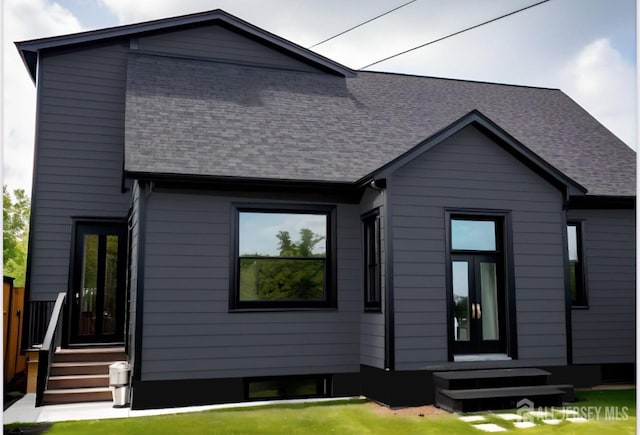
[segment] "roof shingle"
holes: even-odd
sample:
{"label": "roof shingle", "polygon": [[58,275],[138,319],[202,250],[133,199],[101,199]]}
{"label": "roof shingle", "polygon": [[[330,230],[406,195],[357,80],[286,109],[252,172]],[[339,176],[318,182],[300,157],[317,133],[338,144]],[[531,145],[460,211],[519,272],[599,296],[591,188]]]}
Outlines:
{"label": "roof shingle", "polygon": [[173,58],[142,54],[130,54],[128,69],[125,138],[125,170],[131,172],[337,182],[354,182],[365,177],[473,110],[478,110],[543,159],[585,187],[591,195],[635,195],[635,153],[567,96],[558,90],[362,71],[354,78],[345,78],[327,74],[288,71],[206,61]]}

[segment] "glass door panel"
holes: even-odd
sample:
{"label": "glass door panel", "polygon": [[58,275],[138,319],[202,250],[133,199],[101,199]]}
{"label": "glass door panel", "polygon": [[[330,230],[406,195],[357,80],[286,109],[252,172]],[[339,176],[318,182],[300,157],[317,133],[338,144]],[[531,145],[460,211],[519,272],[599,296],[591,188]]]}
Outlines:
{"label": "glass door panel", "polygon": [[479,299],[482,301],[478,310],[478,317],[482,322],[482,340],[499,340],[499,334],[498,292],[497,281],[496,264],[492,262],[480,262],[480,279],[481,295]]}
{"label": "glass door panel", "polygon": [[79,310],[80,312],[78,330],[80,335],[91,335],[95,334],[96,305],[96,297],[98,280],[97,276],[98,266],[98,251],[99,237],[95,234],[86,234],[83,238],[82,271],[81,287],[76,294],[76,299],[79,299]]}
{"label": "glass door panel", "polygon": [[466,261],[453,261],[452,266],[453,299],[454,309],[453,323],[455,341],[469,341],[471,337],[470,330],[471,323],[470,322],[469,287],[469,263]]}
{"label": "glass door panel", "polygon": [[105,274],[104,291],[103,309],[102,318],[102,330],[103,334],[111,334],[115,333],[115,316],[117,305],[116,301],[118,286],[118,247],[119,237],[116,235],[106,235],[106,242]]}

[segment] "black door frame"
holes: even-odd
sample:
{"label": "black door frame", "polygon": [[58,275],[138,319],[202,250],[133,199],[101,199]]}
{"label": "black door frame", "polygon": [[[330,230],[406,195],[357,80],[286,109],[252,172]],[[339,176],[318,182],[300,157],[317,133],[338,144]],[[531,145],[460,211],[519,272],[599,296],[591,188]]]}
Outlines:
{"label": "black door frame", "polygon": [[[499,262],[498,266],[499,272],[498,282],[502,284],[504,297],[502,311],[504,320],[499,326],[504,329],[504,349],[498,353],[504,353],[512,359],[518,359],[517,343],[516,320],[515,278],[513,260],[512,220],[510,210],[478,209],[452,209],[445,209],[446,273],[446,300],[447,312],[446,319],[447,323],[448,361],[454,361],[455,337],[453,324],[452,263],[454,256],[477,255],[496,255]],[[452,250],[451,235],[451,219],[487,220],[496,222],[497,240],[496,251],[474,251]]]}
{"label": "black door frame", "polygon": [[[452,254],[450,268],[455,261],[468,262],[468,287],[469,291],[468,304],[473,304],[480,309],[471,309],[470,324],[470,336],[468,341],[459,341],[453,340],[453,354],[462,354],[501,353],[506,352],[506,334],[505,289],[503,279],[501,254],[491,254],[482,253],[478,254]],[[480,287],[480,266],[481,262],[490,262],[496,264],[496,274],[499,336],[498,340],[484,340],[482,326],[482,308],[481,303],[482,295]],[[453,294],[449,294],[450,299]]]}
{"label": "black door frame", "polygon": [[[64,335],[63,346],[70,347],[82,346],[121,345],[124,341],[124,329],[126,298],[127,235],[127,218],[73,218],[71,244],[69,264],[69,274],[67,294],[67,308],[64,320]],[[82,253],[77,251],[81,248],[84,234],[118,235],[118,258],[117,269],[118,290],[116,301],[115,333],[107,335],[97,334],[93,337],[85,336],[81,338],[77,332],[77,319],[75,291],[79,286],[82,267]],[[102,298],[97,298],[96,312],[101,312]],[[99,247],[98,264],[104,264],[104,258]],[[99,271],[98,282],[101,282],[100,277],[104,275]]]}

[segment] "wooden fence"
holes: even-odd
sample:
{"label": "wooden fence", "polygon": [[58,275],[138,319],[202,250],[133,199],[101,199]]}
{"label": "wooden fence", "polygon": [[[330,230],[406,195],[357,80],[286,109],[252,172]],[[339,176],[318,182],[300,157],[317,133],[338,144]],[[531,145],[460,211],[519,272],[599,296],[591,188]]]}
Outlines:
{"label": "wooden fence", "polygon": [[4,276],[3,279],[3,313],[4,339],[3,344],[4,366],[4,384],[5,386],[16,378],[16,376],[25,372],[26,368],[26,357],[21,353],[21,349],[24,308],[24,287],[14,287],[12,278]]}

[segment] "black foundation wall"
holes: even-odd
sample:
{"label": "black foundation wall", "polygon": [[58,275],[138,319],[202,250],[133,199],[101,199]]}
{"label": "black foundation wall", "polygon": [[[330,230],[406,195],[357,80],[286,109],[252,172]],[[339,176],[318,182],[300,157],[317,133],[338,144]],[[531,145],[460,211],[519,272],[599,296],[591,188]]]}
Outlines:
{"label": "black foundation wall", "polygon": [[[245,378],[228,378],[224,379],[172,380],[160,381],[135,381],[132,386],[132,398],[131,409],[138,410],[143,409],[166,408],[244,402],[251,401],[246,397]],[[349,397],[361,395],[360,373],[342,373],[330,375],[331,385],[328,391],[328,397]]]}
{"label": "black foundation wall", "polygon": [[367,366],[361,366],[362,395],[368,398],[384,404],[392,408],[424,405],[434,403],[435,396],[432,371],[389,371]]}
{"label": "black foundation wall", "polygon": [[[328,397],[350,397],[362,395],[393,408],[425,405],[435,403],[435,389],[433,379],[433,371],[426,370],[416,371],[390,371],[362,365],[359,373],[345,373],[328,375],[331,380],[331,387],[328,391]],[[133,397],[131,409],[167,408],[239,402],[247,401],[244,378],[225,379],[178,380],[162,381],[138,381],[133,383]],[[538,367],[551,373],[550,384],[571,384],[578,388],[592,387],[597,385],[613,383],[635,384],[635,363],[626,364],[580,365],[547,367]]]}

